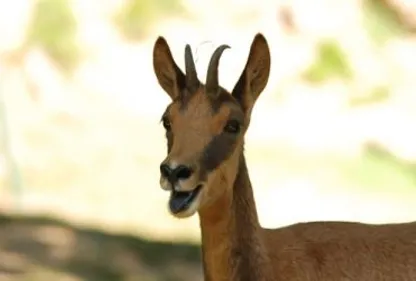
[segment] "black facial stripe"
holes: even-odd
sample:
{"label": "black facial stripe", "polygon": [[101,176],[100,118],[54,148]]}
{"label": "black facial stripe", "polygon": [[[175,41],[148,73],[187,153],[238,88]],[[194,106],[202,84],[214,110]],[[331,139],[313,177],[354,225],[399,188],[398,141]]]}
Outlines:
{"label": "black facial stripe", "polygon": [[211,102],[211,106],[213,113],[217,113],[220,109],[223,104],[226,103],[236,103],[234,104],[238,105],[235,100],[225,89],[221,88],[220,87],[220,92],[217,98],[210,101]]}
{"label": "black facial stripe", "polygon": [[[223,104],[224,103],[233,103],[238,106],[240,106],[239,104],[232,95],[228,93],[225,89],[221,88],[218,96],[214,99],[209,99],[210,103],[213,114],[217,113]],[[193,96],[196,94],[196,90],[195,92],[191,92],[190,90],[185,88],[181,92],[181,93],[174,102],[178,102],[180,106],[179,107],[180,111],[185,111],[188,109],[188,105]],[[204,87],[203,83],[200,87]]]}
{"label": "black facial stripe", "polygon": [[229,134],[225,133],[221,133],[213,138],[208,144],[205,148],[202,155],[201,163],[204,169],[208,172],[215,170],[222,162],[228,159],[231,155],[236,145],[237,140],[236,136]]}
{"label": "black facial stripe", "polygon": [[196,93],[196,91],[192,92],[185,88],[181,93],[181,94],[177,101],[179,102],[179,110],[183,112],[187,110],[188,106],[189,103],[192,98]]}
{"label": "black facial stripe", "polygon": [[179,105],[179,110],[181,111],[185,111],[187,108],[187,104],[188,106],[189,102],[193,96],[194,96],[196,92],[191,92],[189,89],[185,88],[182,92],[180,98],[178,99]]}

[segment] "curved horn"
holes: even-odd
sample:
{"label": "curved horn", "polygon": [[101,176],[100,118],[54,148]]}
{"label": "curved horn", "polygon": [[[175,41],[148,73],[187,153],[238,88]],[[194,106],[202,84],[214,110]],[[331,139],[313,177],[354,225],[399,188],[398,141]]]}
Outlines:
{"label": "curved horn", "polygon": [[190,45],[188,43],[185,47],[185,60],[186,80],[186,84],[189,90],[193,91],[197,89],[200,83],[198,79],[194,61]]}
{"label": "curved horn", "polygon": [[230,48],[230,46],[226,45],[220,45],[214,52],[210,60],[207,72],[205,89],[206,87],[206,93],[215,95],[218,91],[219,86],[218,75],[218,67],[220,58],[222,54],[225,49]]}

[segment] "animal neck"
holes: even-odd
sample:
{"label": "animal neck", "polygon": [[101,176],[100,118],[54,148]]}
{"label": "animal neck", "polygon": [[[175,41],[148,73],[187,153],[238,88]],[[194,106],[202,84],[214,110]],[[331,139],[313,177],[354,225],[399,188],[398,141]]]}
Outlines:
{"label": "animal neck", "polygon": [[210,206],[199,212],[202,236],[202,246],[205,281],[245,280],[273,280],[271,267],[263,240],[252,189],[244,155],[241,154],[238,168],[238,172],[232,187],[232,192],[225,192],[223,196]]}

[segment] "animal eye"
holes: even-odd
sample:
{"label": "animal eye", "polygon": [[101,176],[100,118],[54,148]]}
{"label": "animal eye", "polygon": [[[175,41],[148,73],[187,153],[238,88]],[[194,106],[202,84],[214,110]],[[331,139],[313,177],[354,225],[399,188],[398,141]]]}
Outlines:
{"label": "animal eye", "polygon": [[229,120],[225,126],[224,129],[225,132],[229,133],[236,134],[240,132],[240,123],[236,120]]}
{"label": "animal eye", "polygon": [[164,130],[170,131],[171,127],[171,124],[168,118],[167,117],[163,117],[162,121],[163,127],[166,129]]}

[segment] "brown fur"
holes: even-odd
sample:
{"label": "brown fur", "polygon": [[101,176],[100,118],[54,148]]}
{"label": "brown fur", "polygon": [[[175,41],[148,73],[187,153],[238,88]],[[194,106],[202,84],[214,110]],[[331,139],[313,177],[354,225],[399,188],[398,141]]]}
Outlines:
{"label": "brown fur", "polygon": [[[334,281],[342,280],[367,281],[383,280],[390,281],[416,280],[416,223],[376,225],[342,222],[324,222],[302,223],[278,229],[264,229],[260,226],[243,150],[244,144],[244,135],[249,125],[251,111],[256,100],[267,84],[270,68],[270,55],[267,42],[261,34],[257,34],[252,43],[247,63],[238,81],[231,94],[219,86],[217,94],[205,92],[204,84],[200,83],[197,91],[190,91],[191,87],[187,86],[185,75],[175,63],[165,40],[159,36],[154,48],[154,70],[161,86],[173,100],[164,114],[165,121],[169,121],[170,127],[166,134],[168,141],[168,155],[163,163],[188,165],[194,171],[190,177],[180,181],[177,187],[180,191],[193,191],[200,183],[204,186],[194,204],[187,210],[173,215],[177,217],[189,217],[198,211],[201,228],[204,275],[206,281],[244,281],[289,280]],[[231,136],[223,130],[231,119],[239,121],[241,125],[241,132]],[[160,185],[167,190],[172,188],[162,176]]]}

